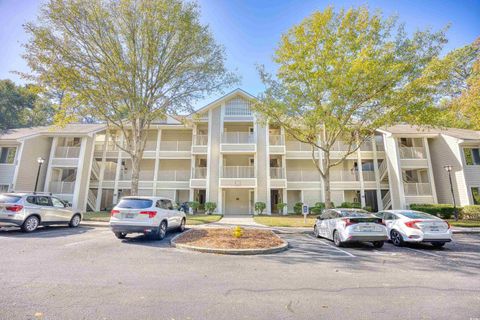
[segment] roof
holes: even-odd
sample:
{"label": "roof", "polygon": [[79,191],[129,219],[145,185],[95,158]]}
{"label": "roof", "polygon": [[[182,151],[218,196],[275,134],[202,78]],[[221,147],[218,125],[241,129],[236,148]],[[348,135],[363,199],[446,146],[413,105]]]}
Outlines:
{"label": "roof", "polygon": [[223,101],[227,100],[236,96],[241,96],[247,99],[249,99],[256,100],[257,98],[244,90],[239,88],[236,89],[228,93],[199,109],[193,112],[190,116],[194,114],[202,113],[207,111],[216,106]]}
{"label": "roof", "polygon": [[43,126],[27,128],[10,129],[0,134],[0,140],[18,140],[40,135],[52,136],[57,135],[70,135],[74,134],[79,135],[86,135],[97,132],[106,128],[106,124],[93,124],[74,123],[63,126]]}
{"label": "roof", "polygon": [[396,135],[419,135],[419,134],[436,136],[441,134],[465,140],[480,140],[480,131],[470,130],[466,129],[450,128],[433,128],[417,126],[405,124],[402,124],[379,129],[380,131],[387,132]]}

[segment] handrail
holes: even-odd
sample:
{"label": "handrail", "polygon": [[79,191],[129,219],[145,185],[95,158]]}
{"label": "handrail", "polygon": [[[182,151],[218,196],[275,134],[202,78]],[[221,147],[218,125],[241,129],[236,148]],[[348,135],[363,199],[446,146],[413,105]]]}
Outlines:
{"label": "handrail", "polygon": [[176,141],[161,141],[160,144],[160,151],[190,151],[191,149],[192,141],[188,140],[189,141],[174,140]]}
{"label": "handrail", "polygon": [[270,178],[273,179],[285,179],[285,169],[282,167],[271,167],[270,170]]}
{"label": "handrail", "polygon": [[320,182],[321,180],[320,174],[316,171],[312,170],[294,170],[292,171],[288,171],[286,172],[287,180],[290,181],[299,181],[316,182],[316,181]]}
{"label": "handrail", "polygon": [[412,183],[404,182],[404,187],[405,195],[410,196],[421,196],[430,195],[432,194],[431,187],[430,183]]}
{"label": "handrail", "polygon": [[75,185],[75,182],[55,181],[51,181],[50,184],[50,192],[58,194],[73,194]]}
{"label": "handrail", "polygon": [[424,159],[426,158],[425,149],[422,147],[401,147],[399,148],[400,158],[403,159]]}
{"label": "handrail", "polygon": [[284,136],[282,135],[269,135],[269,144],[272,145],[277,146],[281,146],[285,145]]}
{"label": "handrail", "polygon": [[207,173],[207,168],[205,167],[194,167],[192,171],[192,179],[206,179]]}
{"label": "handrail", "polygon": [[255,178],[254,166],[224,166],[222,172],[222,178]]}
{"label": "handrail", "polygon": [[222,143],[229,144],[251,144],[255,143],[255,134],[248,132],[224,132],[222,135]]}
{"label": "handrail", "polygon": [[194,135],[193,138],[193,144],[196,146],[204,146],[208,144],[208,135]]}
{"label": "handrail", "polygon": [[80,151],[80,147],[76,146],[57,146],[55,152],[55,158],[78,158],[79,156]]}

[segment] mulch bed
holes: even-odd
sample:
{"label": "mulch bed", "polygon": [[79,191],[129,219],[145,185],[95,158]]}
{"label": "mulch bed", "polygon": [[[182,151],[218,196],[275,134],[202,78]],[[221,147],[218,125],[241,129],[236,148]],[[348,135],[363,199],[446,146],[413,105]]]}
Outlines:
{"label": "mulch bed", "polygon": [[271,231],[267,230],[249,229],[243,229],[243,236],[239,238],[235,238],[233,235],[233,228],[206,228],[204,229],[195,229],[183,234],[176,239],[176,243],[189,245],[191,246],[204,247],[216,249],[260,249],[277,247],[281,245],[285,242]]}

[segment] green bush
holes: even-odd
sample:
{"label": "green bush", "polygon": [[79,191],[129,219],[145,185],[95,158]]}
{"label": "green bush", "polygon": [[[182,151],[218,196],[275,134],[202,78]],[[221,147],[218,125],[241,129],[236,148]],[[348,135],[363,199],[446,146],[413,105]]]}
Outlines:
{"label": "green bush", "polygon": [[315,206],[310,208],[310,213],[313,214],[321,214],[322,212],[325,208],[325,203],[323,202],[318,202],[314,204],[316,205]]}
{"label": "green bush", "polygon": [[316,202],[314,207],[316,208],[325,209],[325,203],[323,202]]}
{"label": "green bush", "polygon": [[262,214],[263,212],[266,208],[266,203],[264,202],[256,202],[255,205],[255,210],[257,213],[258,214]]}
{"label": "green bush", "polygon": [[480,220],[480,205],[467,205],[462,208],[462,218],[468,220]]}
{"label": "green bush", "polygon": [[[410,204],[410,209],[423,212],[437,216],[443,219],[450,219],[455,216],[454,215],[454,209],[453,205],[449,204]],[[457,208],[457,209],[459,213],[459,217],[460,219],[461,212],[461,208]]]}
{"label": "green bush", "polygon": [[368,211],[369,212],[373,212],[373,208],[370,206],[366,206],[361,209]]}
{"label": "green bush", "polygon": [[280,214],[284,214],[283,213],[284,208],[288,206],[288,204],[286,203],[278,203],[277,206],[277,208]]}
{"label": "green bush", "polygon": [[187,205],[191,208],[192,208],[193,213],[196,213],[198,211],[200,204],[198,201],[191,201],[187,203],[189,204]]}
{"label": "green bush", "polygon": [[352,208],[361,209],[361,204],[357,202],[343,202],[340,206],[340,208]]}
{"label": "green bush", "polygon": [[295,214],[301,214],[302,212],[303,203],[302,202],[299,202],[295,203],[295,204],[293,208]]}
{"label": "green bush", "polygon": [[205,209],[207,213],[208,214],[212,214],[215,210],[217,206],[215,202],[206,202],[205,205]]}

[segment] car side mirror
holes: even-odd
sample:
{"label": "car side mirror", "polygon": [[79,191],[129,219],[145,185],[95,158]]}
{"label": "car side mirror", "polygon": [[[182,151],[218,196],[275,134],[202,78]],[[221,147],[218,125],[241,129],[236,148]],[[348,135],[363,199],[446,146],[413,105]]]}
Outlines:
{"label": "car side mirror", "polygon": [[321,216],[317,216],[317,220],[323,220]]}

